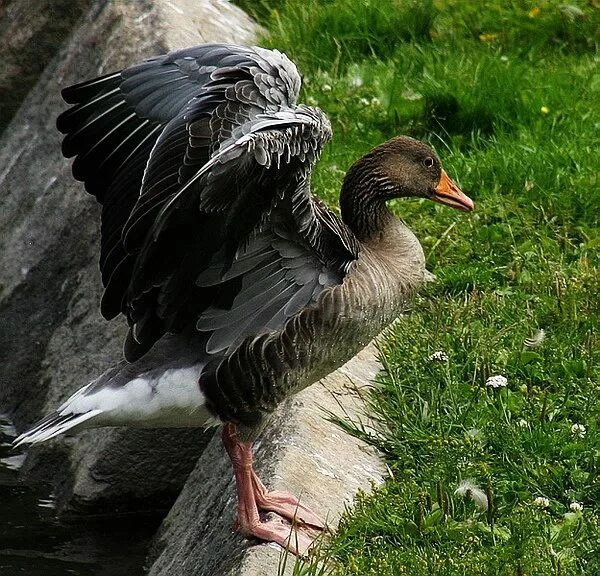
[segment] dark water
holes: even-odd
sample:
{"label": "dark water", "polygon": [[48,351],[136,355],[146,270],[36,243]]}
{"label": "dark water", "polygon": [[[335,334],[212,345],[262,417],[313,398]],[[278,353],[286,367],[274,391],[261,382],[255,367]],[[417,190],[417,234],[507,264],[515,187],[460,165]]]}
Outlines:
{"label": "dark water", "polygon": [[18,482],[18,469],[24,458],[24,454],[17,454],[9,447],[14,435],[14,430],[8,421],[0,415],[0,576],[140,576],[144,574],[143,566],[147,545],[159,522],[158,518],[126,517],[87,517],[58,521],[55,517],[52,495],[42,489],[25,486]]}

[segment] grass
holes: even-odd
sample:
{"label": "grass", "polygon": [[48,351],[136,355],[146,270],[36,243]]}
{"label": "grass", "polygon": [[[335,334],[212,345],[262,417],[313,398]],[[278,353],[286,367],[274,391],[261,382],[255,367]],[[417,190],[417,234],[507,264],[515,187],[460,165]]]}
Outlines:
{"label": "grass", "polygon": [[[358,424],[341,423],[384,452],[390,477],[370,495],[360,494],[330,543],[323,546],[311,564],[296,564],[295,574],[372,575],[572,575],[600,573],[600,345],[600,185],[600,76],[598,72],[599,5],[595,2],[521,1],[283,0],[244,0],[241,4],[255,14],[270,32],[265,44],[281,49],[296,61],[304,75],[303,101],[324,108],[334,125],[334,142],[326,149],[315,178],[315,191],[334,204],[346,167],[369,148],[401,132],[430,141],[437,149],[447,170],[476,201],[476,211],[466,216],[425,201],[398,201],[394,207],[418,234],[437,280],[422,292],[411,314],[389,332],[381,351],[384,368],[368,400],[376,430],[364,431]],[[480,488],[488,510],[481,510],[471,496],[455,492],[464,479]],[[508,385],[497,389],[485,384],[493,375],[504,375]],[[542,328],[546,337],[534,348],[524,342]],[[447,362],[428,359],[437,350],[447,354]]]}

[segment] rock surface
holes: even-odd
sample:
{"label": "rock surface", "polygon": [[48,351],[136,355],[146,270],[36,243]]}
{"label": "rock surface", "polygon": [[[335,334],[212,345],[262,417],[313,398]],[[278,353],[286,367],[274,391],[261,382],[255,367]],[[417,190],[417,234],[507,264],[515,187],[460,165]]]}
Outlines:
{"label": "rock surface", "polygon": [[6,127],[27,93],[37,81],[39,76],[58,50],[90,3],[90,0],[40,0],[25,2],[17,0],[4,0],[0,5],[0,88],[0,133]]}
{"label": "rock surface", "polygon": [[[63,107],[60,88],[177,48],[209,41],[253,43],[256,27],[244,13],[222,0],[87,0],[88,10],[67,44],[54,56],[0,139],[0,397],[0,411],[9,412],[20,431],[108,367],[120,356],[124,326],[118,322],[106,323],[98,313],[101,286],[97,264],[100,208],[71,177],[69,163],[60,153],[60,137],[53,124]],[[255,545],[232,531],[235,499],[232,472],[219,438],[193,430],[150,431],[109,429],[85,433],[30,450],[24,469],[30,478],[54,481],[59,510],[69,512],[85,507],[106,512],[152,507],[167,508],[186,483],[158,533],[148,560],[150,576],[269,576],[277,574],[281,550],[270,545]],[[290,490],[328,518],[333,526],[359,487],[365,489],[383,476],[378,457],[327,419],[327,412],[355,417],[360,413],[361,400],[346,388],[351,381],[360,386],[366,386],[378,368],[372,347],[322,383],[315,385],[284,404],[262,437],[257,452],[257,469],[269,488]],[[10,5],[17,15],[25,13],[29,0],[12,0]],[[51,27],[60,14],[48,11],[45,22]]]}

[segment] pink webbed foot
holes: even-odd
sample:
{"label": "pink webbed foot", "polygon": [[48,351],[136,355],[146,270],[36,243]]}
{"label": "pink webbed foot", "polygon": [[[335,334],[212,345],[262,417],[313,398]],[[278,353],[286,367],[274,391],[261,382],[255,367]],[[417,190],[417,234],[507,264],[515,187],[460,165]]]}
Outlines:
{"label": "pink webbed foot", "polygon": [[[239,441],[234,424],[226,424],[223,430],[223,442],[233,464],[238,500],[235,527],[245,535],[253,536],[262,540],[275,542],[297,555],[303,556],[310,550],[318,536],[326,527],[322,519],[308,508],[300,503],[297,498],[284,492],[269,492],[253,470],[252,444]],[[261,520],[260,511],[275,513],[277,517],[266,520]]]}
{"label": "pink webbed foot", "polygon": [[255,472],[252,469],[252,480],[256,502],[259,510],[273,512],[293,523],[300,523],[311,527],[320,531],[326,530],[326,524],[324,520],[310,509],[301,503],[298,498],[289,493],[281,491],[268,491]]}

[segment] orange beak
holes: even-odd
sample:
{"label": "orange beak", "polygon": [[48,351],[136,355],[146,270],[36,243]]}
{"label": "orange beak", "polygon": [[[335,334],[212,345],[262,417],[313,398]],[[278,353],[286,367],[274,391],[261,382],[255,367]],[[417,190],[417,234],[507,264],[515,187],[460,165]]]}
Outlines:
{"label": "orange beak", "polygon": [[439,183],[435,189],[432,199],[437,202],[444,204],[463,211],[471,211],[474,207],[473,201],[459,189],[452,179],[448,176],[446,172],[442,169]]}

